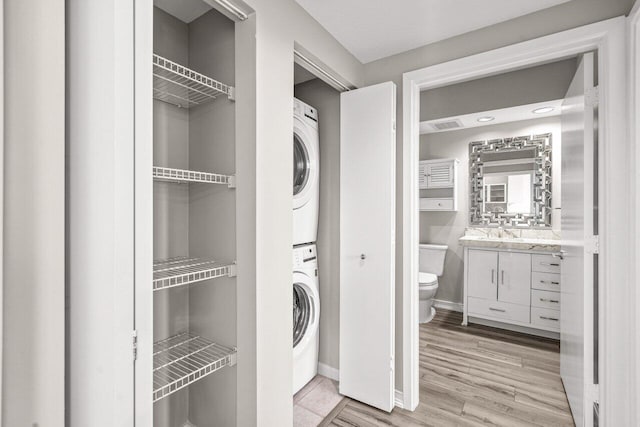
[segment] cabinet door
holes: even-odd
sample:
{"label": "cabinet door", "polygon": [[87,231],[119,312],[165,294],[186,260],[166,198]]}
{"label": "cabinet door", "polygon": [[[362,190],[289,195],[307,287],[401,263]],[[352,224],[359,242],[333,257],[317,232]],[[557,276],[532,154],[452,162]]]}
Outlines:
{"label": "cabinet door", "polygon": [[426,189],[437,188],[446,188],[453,187],[454,183],[454,177],[453,162],[448,162],[444,163],[432,163],[426,165]]}
{"label": "cabinet door", "polygon": [[530,305],[531,271],[531,255],[523,253],[500,252],[499,257],[498,297],[499,301],[523,305]]}
{"label": "cabinet door", "polygon": [[468,257],[468,296],[490,300],[496,300],[497,296],[497,277],[498,253],[494,251],[474,250],[469,250]]}

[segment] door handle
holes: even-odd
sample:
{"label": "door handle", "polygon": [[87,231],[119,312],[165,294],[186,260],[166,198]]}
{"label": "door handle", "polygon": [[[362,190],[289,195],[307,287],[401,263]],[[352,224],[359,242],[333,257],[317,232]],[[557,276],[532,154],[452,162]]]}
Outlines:
{"label": "door handle", "polygon": [[505,281],[504,280],[504,269],[503,271],[502,269],[501,274],[502,285],[504,285]]}
{"label": "door handle", "polygon": [[366,255],[365,254],[361,254],[360,257],[361,260],[365,260],[366,259]]}
{"label": "door handle", "polygon": [[495,271],[493,268],[491,271],[491,284],[495,283],[494,282],[494,277]]}

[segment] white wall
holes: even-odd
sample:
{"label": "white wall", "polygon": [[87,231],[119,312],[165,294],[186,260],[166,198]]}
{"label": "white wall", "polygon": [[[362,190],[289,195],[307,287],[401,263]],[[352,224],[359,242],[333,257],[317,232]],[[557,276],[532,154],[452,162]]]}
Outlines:
{"label": "white wall", "polygon": [[0,423],[4,426],[63,426],[65,413],[64,401],[65,391],[65,198],[65,55],[64,0],[42,0],[36,1],[4,0],[4,6],[4,164],[3,279],[4,287],[3,304],[2,411]]}
{"label": "white wall", "polygon": [[[469,170],[468,147],[470,142],[491,139],[548,133],[552,133],[553,154],[552,181],[552,207],[560,207],[561,139],[560,116],[530,120],[462,130],[422,135],[420,139],[420,159],[456,158],[460,160],[458,171],[458,212],[420,212],[420,241],[424,243],[432,243],[448,245],[443,276],[439,280],[439,288],[435,299],[457,303],[462,303],[463,283],[463,248],[457,240],[464,235],[465,228],[469,226]],[[553,228],[559,230],[559,210],[553,209]]]}
{"label": "white wall", "polygon": [[[350,54],[293,0],[253,0],[246,2],[256,10],[256,84],[255,173],[255,202],[256,222],[255,245],[255,280],[253,289],[243,288],[243,296],[255,302],[255,362],[256,370],[255,379],[240,375],[240,354],[239,359],[238,406],[244,409],[238,413],[238,425],[292,425],[292,368],[291,334],[292,328],[291,307],[292,187],[291,160],[293,155],[291,139],[293,99],[293,49],[295,41],[312,53],[335,72],[356,85],[362,84],[362,65]],[[243,285],[240,280],[240,270],[244,267],[239,264],[239,287]],[[239,338],[244,322],[238,324]]]}
{"label": "white wall", "polygon": [[320,339],[319,362],[335,369],[339,369],[340,275],[340,93],[318,79],[295,86],[295,97],[316,108],[318,113],[320,144],[320,206],[317,245],[319,269],[319,279],[321,308],[320,313]]}
{"label": "white wall", "polygon": [[[560,5],[435,43],[365,64],[364,69],[364,85],[370,85],[386,81],[393,81],[401,88],[403,73],[418,69],[525,41],[595,22],[622,15],[627,14],[631,8],[634,0],[573,0]],[[396,268],[396,387],[402,389],[402,320],[403,314],[402,305],[403,297],[402,288],[403,284],[402,269]],[[402,218],[402,182],[403,172],[402,165],[403,139],[402,126],[397,127],[397,184],[396,193],[398,198],[396,218]],[[402,265],[402,224],[399,220],[396,229],[396,244],[397,250],[396,265]],[[397,122],[402,123],[403,112],[402,103],[402,91],[397,92]]]}

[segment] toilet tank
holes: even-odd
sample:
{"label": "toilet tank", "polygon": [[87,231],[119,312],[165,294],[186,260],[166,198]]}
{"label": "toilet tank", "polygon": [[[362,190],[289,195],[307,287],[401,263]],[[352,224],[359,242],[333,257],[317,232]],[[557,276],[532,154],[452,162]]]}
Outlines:
{"label": "toilet tank", "polygon": [[448,246],[444,245],[424,244],[420,244],[419,249],[419,271],[422,272],[435,274],[437,276],[441,276],[443,272],[445,257]]}

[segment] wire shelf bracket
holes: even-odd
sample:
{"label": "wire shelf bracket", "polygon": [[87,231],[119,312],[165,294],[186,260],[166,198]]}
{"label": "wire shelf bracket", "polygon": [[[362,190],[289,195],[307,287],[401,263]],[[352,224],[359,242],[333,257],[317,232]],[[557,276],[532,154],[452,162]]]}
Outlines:
{"label": "wire shelf bracket", "polygon": [[230,188],[236,188],[236,184],[235,175],[225,175],[206,172],[188,170],[153,166],[153,178],[159,181],[182,183],[199,183],[222,184],[226,185]]}
{"label": "wire shelf bracket", "polygon": [[158,55],[153,54],[153,94],[154,98],[177,106],[183,108],[189,108],[193,106],[204,104],[211,101],[220,95],[226,95],[231,101],[235,100],[235,90],[233,86],[227,85]]}
{"label": "wire shelf bracket", "polygon": [[227,366],[234,366],[237,362],[237,347],[228,347],[215,343],[190,332],[183,332],[153,344],[153,403],[182,389],[212,373],[217,371]]}
{"label": "wire shelf bracket", "polygon": [[153,267],[153,291],[192,284],[211,279],[223,277],[236,277],[236,263],[222,263],[212,260],[196,258],[179,257],[165,260],[155,261]]}

